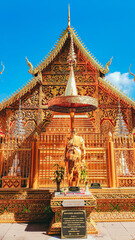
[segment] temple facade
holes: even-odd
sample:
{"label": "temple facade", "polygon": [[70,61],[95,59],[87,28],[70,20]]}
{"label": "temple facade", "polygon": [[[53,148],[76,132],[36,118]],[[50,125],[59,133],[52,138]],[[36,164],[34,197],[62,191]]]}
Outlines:
{"label": "temple facade", "polygon": [[[24,186],[49,187],[53,186],[51,178],[53,175],[53,164],[63,162],[64,156],[64,149],[66,138],[70,133],[70,119],[68,114],[54,113],[48,109],[48,101],[53,97],[61,95],[64,93],[69,75],[69,67],[67,62],[67,58],[69,51],[71,38],[72,36],[77,59],[77,63],[74,69],[76,84],[79,95],[92,96],[98,100],[98,108],[94,112],[90,112],[86,114],[75,114],[75,124],[76,132],[84,138],[87,152],[86,156],[86,160],[88,168],[88,173],[89,182],[100,182],[102,186],[110,187],[119,186],[117,177],[122,177],[127,176],[130,178],[134,176],[134,162],[132,158],[134,150],[133,132],[135,127],[135,102],[129,98],[107,81],[105,75],[109,72],[109,68],[112,59],[103,67],[92,55],[83,44],[75,31],[70,25],[69,20],[67,29],[62,32],[55,47],[34,69],[31,63],[27,60],[28,66],[30,67],[29,72],[33,75],[30,81],[18,91],[13,94],[0,104],[0,125],[2,132],[5,136],[1,148],[1,186],[6,186],[6,180],[2,182],[4,177],[11,176],[11,168],[14,168],[14,164],[18,164],[19,170],[19,177],[23,171],[22,183],[17,183],[17,186]],[[115,165],[112,165],[112,157],[110,152],[112,147],[111,143],[112,139],[109,134],[113,135],[120,110],[126,131],[131,135],[130,144],[128,138],[123,138],[123,142],[119,142],[119,149],[120,148],[130,146],[131,153],[120,152],[116,152],[114,159]],[[23,126],[24,138],[19,138],[21,141],[25,139],[25,144],[19,148],[18,155],[13,152],[15,146],[18,147],[17,143],[18,139],[14,130],[17,122],[19,121],[18,116],[18,110],[21,111],[21,127],[23,121]],[[116,149],[118,147],[118,143],[115,138],[114,143]],[[34,139],[38,134],[38,144]],[[38,157],[34,155],[34,151],[37,151]],[[28,140],[32,142],[28,147]],[[21,99],[21,108],[18,107]],[[115,175],[111,172],[115,169]],[[116,166],[119,166],[117,173]],[[125,168],[128,169],[125,175]],[[12,140],[12,144],[7,144]],[[37,166],[35,171],[33,166]],[[8,150],[12,150],[10,154]],[[124,186],[128,186],[127,182]],[[38,179],[36,176],[38,173]]]}
{"label": "temple facade", "polygon": [[[0,104],[0,119],[2,131],[4,133],[11,133],[13,125],[16,120],[19,107],[19,101],[21,98],[22,106],[22,115],[27,135],[29,135],[35,131],[42,132],[47,130],[50,122],[52,126],[55,119],[52,120],[53,116],[53,113],[49,111],[47,105],[50,98],[63,94],[64,93],[69,74],[69,69],[67,59],[71,35],[73,38],[75,50],[77,58],[77,64],[74,69],[77,88],[80,95],[86,95],[94,97],[98,100],[98,108],[95,112],[86,114],[88,116],[82,116],[84,122],[83,127],[89,132],[103,133],[106,134],[109,132],[113,133],[118,115],[118,100],[120,103],[122,115],[129,132],[132,133],[135,123],[135,102],[126,96],[108,82],[105,78],[105,74],[109,72],[109,66],[111,61],[106,64],[105,68],[102,67],[88,51],[81,42],[73,28],[68,27],[61,35],[56,46],[42,62],[34,70],[30,71],[33,75],[33,78],[23,87],[16,93],[8,97],[4,102]],[[56,127],[61,128],[62,120],[59,125],[57,121]],[[55,131],[51,126],[51,132]],[[87,125],[91,127],[87,130]]]}

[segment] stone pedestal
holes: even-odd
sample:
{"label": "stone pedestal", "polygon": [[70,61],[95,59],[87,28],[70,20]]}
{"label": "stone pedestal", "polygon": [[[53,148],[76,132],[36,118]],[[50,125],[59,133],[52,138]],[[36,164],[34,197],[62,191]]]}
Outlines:
{"label": "stone pedestal", "polygon": [[52,235],[55,234],[60,234],[61,232],[61,211],[64,210],[86,210],[87,232],[87,234],[94,234],[98,233],[98,231],[96,227],[96,225],[93,220],[91,220],[90,216],[91,212],[96,205],[96,199],[92,196],[94,195],[88,194],[80,195],[76,193],[77,194],[70,195],[72,196],[62,194],[58,195],[56,195],[54,194],[51,200],[51,206],[52,210],[55,214],[50,226],[49,231],[48,229],[48,234]]}

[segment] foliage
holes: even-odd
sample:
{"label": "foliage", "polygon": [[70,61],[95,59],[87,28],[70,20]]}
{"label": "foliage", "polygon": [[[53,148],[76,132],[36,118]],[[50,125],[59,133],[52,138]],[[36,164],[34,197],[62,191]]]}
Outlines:
{"label": "foliage", "polygon": [[56,183],[60,182],[59,183],[64,179],[64,167],[63,167],[58,164],[56,164],[52,167],[55,167],[55,170],[53,174],[54,178],[53,181],[57,182]]}
{"label": "foliage", "polygon": [[87,174],[88,176],[87,170],[87,166],[84,166],[81,170],[81,180],[85,181],[83,182],[86,183],[87,181]]}

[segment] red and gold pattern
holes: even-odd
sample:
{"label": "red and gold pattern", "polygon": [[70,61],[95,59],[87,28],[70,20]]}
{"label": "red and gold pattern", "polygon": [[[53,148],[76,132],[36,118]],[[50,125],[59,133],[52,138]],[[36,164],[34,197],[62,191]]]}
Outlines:
{"label": "red and gold pattern", "polygon": [[12,177],[4,176],[2,179],[2,188],[21,188],[21,178],[19,177]]}
{"label": "red and gold pattern", "polygon": [[[25,189],[17,190],[19,189],[13,190],[6,190],[4,189],[0,191],[0,222],[20,222],[41,221],[45,221],[47,222],[52,221],[53,214],[50,208],[51,193],[46,190],[31,190]],[[97,202],[97,206],[92,210],[91,217],[94,221],[135,221],[135,193],[134,189],[129,188],[127,189],[101,189],[97,190],[91,189],[91,191]],[[59,220],[60,216],[61,215],[57,215]]]}

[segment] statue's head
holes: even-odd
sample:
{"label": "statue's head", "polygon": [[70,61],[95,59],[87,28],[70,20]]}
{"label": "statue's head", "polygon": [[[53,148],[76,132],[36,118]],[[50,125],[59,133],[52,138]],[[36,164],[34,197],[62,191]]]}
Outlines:
{"label": "statue's head", "polygon": [[71,131],[71,137],[73,137],[76,133],[75,129]]}

